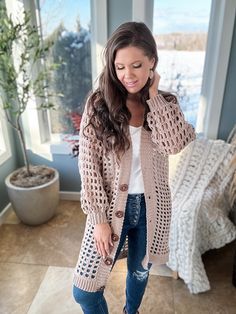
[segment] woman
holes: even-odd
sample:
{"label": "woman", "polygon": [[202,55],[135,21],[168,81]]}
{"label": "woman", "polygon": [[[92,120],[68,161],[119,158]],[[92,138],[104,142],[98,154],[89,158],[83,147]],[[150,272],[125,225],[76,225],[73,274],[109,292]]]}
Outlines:
{"label": "woman", "polygon": [[105,66],[99,80],[99,87],[88,99],[81,122],[79,160],[82,185],[81,198],[82,209],[88,215],[83,240],[74,278],[74,298],[79,303],[86,314],[99,313],[108,313],[107,305],[103,293],[109,274],[128,237],[128,249],[127,264],[128,270],[126,284],[126,302],[123,312],[130,314],[137,313],[147,284],[149,271],[152,263],[162,264],[168,262],[168,239],[171,214],[171,199],[168,181],[168,155],[177,153],[195,138],[194,128],[185,121],[175,96],[158,91],[160,76],[155,70],[157,65],[158,59],[155,41],[149,29],[143,23],[130,22],[120,25],[108,41],[105,50]]}

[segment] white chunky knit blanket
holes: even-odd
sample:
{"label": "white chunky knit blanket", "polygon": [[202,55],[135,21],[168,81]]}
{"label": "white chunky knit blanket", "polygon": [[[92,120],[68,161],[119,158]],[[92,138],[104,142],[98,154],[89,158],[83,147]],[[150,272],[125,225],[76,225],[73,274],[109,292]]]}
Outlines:
{"label": "white chunky knit blanket", "polygon": [[172,270],[178,271],[179,275],[187,285],[191,293],[196,293],[203,292],[210,289],[210,285],[207,277],[201,257],[203,253],[210,249],[219,248],[232,241],[236,238],[236,226],[227,218],[230,208],[227,200],[226,193],[232,177],[234,169],[230,168],[229,166],[233,156],[236,152],[236,147],[221,140],[217,140],[197,139],[186,147],[182,152],[174,175],[170,182],[172,197],[172,218],[169,243],[170,247],[170,253],[168,265]]}

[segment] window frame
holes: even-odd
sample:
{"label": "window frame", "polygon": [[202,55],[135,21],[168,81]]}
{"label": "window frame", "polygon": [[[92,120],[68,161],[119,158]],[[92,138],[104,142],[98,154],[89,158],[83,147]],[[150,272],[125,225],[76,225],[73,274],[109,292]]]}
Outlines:
{"label": "window frame", "polygon": [[[217,138],[223,101],[230,54],[235,18],[236,4],[234,0],[212,0],[208,32],[208,38],[206,48],[205,62],[204,62],[202,86],[201,90],[199,108],[196,126],[196,132],[207,138],[215,139]],[[142,21],[148,25],[151,25],[152,30],[152,23],[150,23],[150,18],[153,22],[153,16],[154,0],[136,0],[140,3],[137,7],[133,0],[133,20]],[[150,12],[152,12],[152,16],[150,16]]]}
{"label": "window frame", "polygon": [[[225,87],[233,32],[235,15],[235,2],[232,0],[212,0],[205,60],[203,72],[203,77],[199,109],[197,120],[196,132],[201,133],[208,138],[217,138],[218,131]],[[60,137],[54,138],[49,132],[49,124],[47,113],[35,110],[36,104],[36,98],[29,107],[24,118],[23,116],[24,123],[28,129],[26,141],[29,148],[38,155],[43,155],[52,160],[52,154],[67,154],[71,151],[67,143],[64,143]],[[99,3],[95,0],[91,0],[91,28],[92,32],[91,36],[92,62],[92,81],[95,82],[103,66],[102,61],[101,54],[107,39],[108,29],[107,0],[100,0]],[[144,21],[152,30],[154,0],[138,0],[138,6],[133,0],[132,16],[132,20],[137,21]],[[23,0],[23,3],[26,9],[36,12],[35,17],[35,23],[37,20],[38,10],[35,5],[37,5],[38,1]],[[92,87],[96,88],[95,83]]]}
{"label": "window frame", "polygon": [[153,29],[153,18],[154,4],[154,0],[137,0],[132,2],[132,19],[133,21],[144,22],[152,31]]}
{"label": "window frame", "polygon": [[207,138],[217,139],[222,108],[229,63],[234,26],[236,6],[235,0],[212,0],[207,43],[204,69],[203,72],[203,78],[200,102],[196,128],[196,132],[201,133]]}
{"label": "window frame", "polygon": [[[52,161],[52,154],[64,154],[68,155],[71,151],[69,145],[63,140],[64,134],[51,134],[49,124],[50,126],[49,112],[35,110],[37,106],[37,99],[34,99],[29,107],[26,111],[23,122],[29,131],[27,133],[28,135],[26,139],[27,146],[35,153],[43,156]],[[107,0],[99,0],[99,5],[97,0],[90,0],[91,14],[91,50],[92,82],[95,82],[102,69],[102,63],[101,54],[107,39]],[[25,9],[35,13],[33,16],[33,22],[38,26],[40,22],[39,5],[39,1],[24,0],[23,2]],[[96,87],[94,83],[93,85],[94,89]]]}
{"label": "window frame", "polygon": [[2,108],[2,102],[0,98],[0,138],[2,139],[4,147],[2,150],[0,146],[0,166],[8,160],[12,155],[12,154],[9,137],[7,122],[4,117],[5,115],[5,113],[3,109]]}

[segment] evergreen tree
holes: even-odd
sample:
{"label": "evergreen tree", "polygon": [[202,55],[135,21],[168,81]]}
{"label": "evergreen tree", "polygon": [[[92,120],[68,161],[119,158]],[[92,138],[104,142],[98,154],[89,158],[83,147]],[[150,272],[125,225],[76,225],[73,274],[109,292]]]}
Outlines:
{"label": "evergreen tree", "polygon": [[[52,127],[52,131],[57,133],[73,133],[74,130],[71,119],[71,114],[76,113],[82,114],[84,102],[85,98],[92,87],[91,64],[91,47],[90,32],[85,29],[81,26],[79,18],[77,18],[77,32],[70,32],[66,30],[63,24],[60,24],[56,30],[50,36],[47,40],[53,40],[54,44],[51,51],[50,62],[56,63],[60,63],[61,67],[55,70],[53,81],[51,84],[51,88],[56,92],[63,93],[64,97],[56,101],[60,109],[56,112],[51,112],[51,119],[53,120]],[[54,120],[58,120],[59,126]]]}

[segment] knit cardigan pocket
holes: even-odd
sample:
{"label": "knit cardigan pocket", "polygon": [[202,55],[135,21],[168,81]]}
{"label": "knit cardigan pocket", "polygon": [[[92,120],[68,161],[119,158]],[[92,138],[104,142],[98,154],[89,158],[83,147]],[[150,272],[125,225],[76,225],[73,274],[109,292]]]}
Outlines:
{"label": "knit cardigan pocket", "polygon": [[163,95],[159,94],[158,95],[146,101],[151,111],[147,115],[147,121],[150,128],[152,132],[152,140],[157,146],[161,154],[166,155],[172,154],[176,154],[179,152],[192,141],[194,140],[196,136],[193,126],[186,121],[175,96],[170,94],[164,97]]}
{"label": "knit cardigan pocket", "polygon": [[88,215],[89,221],[92,225],[100,223],[107,223],[107,211],[109,208],[109,204],[106,192],[105,193],[102,175],[103,145],[96,137],[94,129],[91,125],[88,125],[89,120],[89,116],[85,107],[81,123],[80,135],[79,156],[79,167],[82,185],[81,190],[81,206],[84,213]]}

